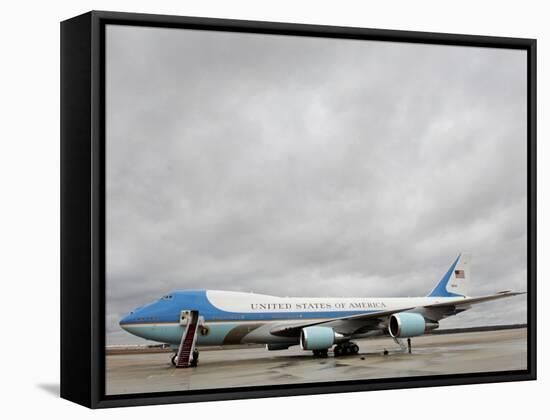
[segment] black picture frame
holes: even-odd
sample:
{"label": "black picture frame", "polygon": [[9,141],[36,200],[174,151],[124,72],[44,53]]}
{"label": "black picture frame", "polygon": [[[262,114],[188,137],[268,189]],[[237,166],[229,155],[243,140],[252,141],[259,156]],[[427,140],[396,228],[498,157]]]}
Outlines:
{"label": "black picture frame", "polygon": [[[61,22],[61,397],[91,408],[158,404],[375,390],[531,380],[536,379],[536,40],[512,38],[296,24],[126,13],[93,11]],[[109,396],[105,395],[105,135],[105,28],[107,24],[178,28],[351,39],[515,49],[527,51],[527,145],[528,169],[527,179],[528,209],[527,221],[528,311],[527,370],[511,371],[339,382],[312,383],[300,385],[270,386]]]}

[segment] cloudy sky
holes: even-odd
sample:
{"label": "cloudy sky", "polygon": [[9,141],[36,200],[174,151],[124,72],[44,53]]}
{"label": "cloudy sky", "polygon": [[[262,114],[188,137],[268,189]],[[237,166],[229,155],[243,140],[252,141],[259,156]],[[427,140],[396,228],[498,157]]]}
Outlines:
{"label": "cloudy sky", "polygon": [[[119,329],[118,320],[129,310],[175,289],[200,288],[245,291],[286,296],[423,296],[430,291],[460,251],[472,252],[471,296],[509,289],[526,291],[526,52],[511,50],[118,26],[107,27],[107,344],[144,342]],[[526,322],[526,298],[517,297],[483,305],[441,323],[445,327]]]}

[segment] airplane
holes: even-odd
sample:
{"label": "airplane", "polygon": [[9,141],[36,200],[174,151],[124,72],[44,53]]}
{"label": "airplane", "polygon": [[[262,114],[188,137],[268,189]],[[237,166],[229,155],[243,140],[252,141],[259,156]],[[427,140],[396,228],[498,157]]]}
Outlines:
{"label": "airplane", "polygon": [[360,348],[351,340],[389,334],[403,348],[402,339],[419,336],[438,328],[441,320],[469,309],[475,304],[518,295],[526,292],[503,291],[490,295],[471,297],[467,295],[470,276],[470,254],[465,253],[458,256],[430,293],[423,297],[366,298],[350,297],[278,297],[269,295],[230,291],[208,290],[184,290],[170,292],[154,302],[135,309],[121,319],[120,326],[129,333],[145,339],[168,344],[173,351],[172,364],[177,365],[183,344],[192,341],[185,338],[187,324],[196,326],[192,344],[193,359],[190,365],[197,366],[198,352],[194,346],[216,346],[234,344],[264,344],[268,350],[284,350],[296,345],[318,357],[327,357],[329,349],[334,346],[333,352],[336,357],[357,354]]}

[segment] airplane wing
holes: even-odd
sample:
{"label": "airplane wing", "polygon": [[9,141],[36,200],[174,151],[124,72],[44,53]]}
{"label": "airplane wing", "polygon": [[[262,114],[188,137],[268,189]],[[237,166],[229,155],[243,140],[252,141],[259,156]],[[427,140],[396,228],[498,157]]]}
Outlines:
{"label": "airplane wing", "polygon": [[425,306],[425,308],[450,307],[449,306],[459,307],[462,306],[470,306],[468,305],[484,302],[498,299],[508,297],[524,294],[527,292],[518,292],[504,291],[491,295],[483,296],[479,297],[467,298],[456,300],[450,302],[446,302],[429,305]]}
{"label": "airplane wing", "polygon": [[476,297],[459,299],[448,302],[437,303],[419,308],[416,312],[423,314],[426,318],[434,321],[438,321],[451,315],[455,315],[468,309],[474,304],[480,303],[523,294],[526,292],[518,292],[504,291],[491,295]]}
{"label": "airplane wing", "polygon": [[385,322],[389,316],[396,313],[410,311],[421,313],[430,320],[437,321],[448,316],[457,314],[467,309],[473,304],[524,294],[526,292],[517,292],[506,291],[491,295],[460,299],[418,307],[410,307],[393,310],[371,312],[337,318],[333,318],[317,321],[307,321],[276,325],[270,330],[271,334],[278,336],[291,337],[297,337],[303,328],[319,325],[323,325],[334,328],[337,332],[352,334],[358,331],[366,332],[365,331],[383,328],[380,323]]}
{"label": "airplane wing", "polygon": [[276,326],[270,330],[271,334],[279,336],[292,337],[299,336],[301,330],[304,328],[317,325],[325,325],[330,326],[350,324],[354,330],[356,325],[376,324],[393,314],[414,309],[413,307],[394,310],[370,312],[336,318],[332,318],[319,321],[307,321]]}

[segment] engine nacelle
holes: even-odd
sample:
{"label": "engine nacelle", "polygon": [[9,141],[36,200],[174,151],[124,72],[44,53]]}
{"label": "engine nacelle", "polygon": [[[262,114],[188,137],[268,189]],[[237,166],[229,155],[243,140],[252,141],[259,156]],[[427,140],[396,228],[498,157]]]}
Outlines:
{"label": "engine nacelle", "polygon": [[303,350],[324,350],[330,348],[332,345],[341,341],[346,338],[342,334],[336,333],[331,327],[315,326],[310,326],[302,329],[300,337],[300,345]]}
{"label": "engine nacelle", "polygon": [[394,338],[405,337],[404,338],[418,336],[424,334],[427,329],[433,329],[438,327],[431,323],[427,324],[425,319],[421,314],[415,313],[399,313],[391,315],[389,322],[388,329],[389,334]]}

